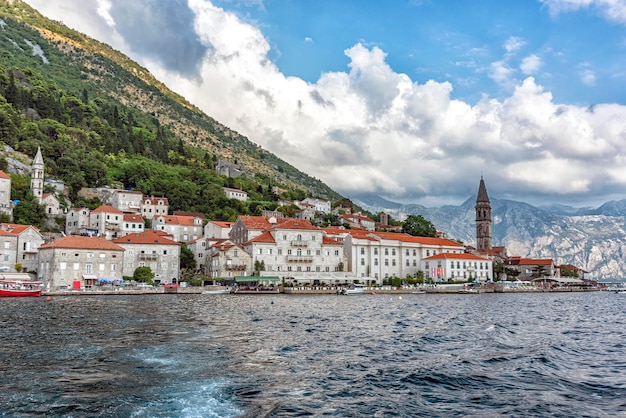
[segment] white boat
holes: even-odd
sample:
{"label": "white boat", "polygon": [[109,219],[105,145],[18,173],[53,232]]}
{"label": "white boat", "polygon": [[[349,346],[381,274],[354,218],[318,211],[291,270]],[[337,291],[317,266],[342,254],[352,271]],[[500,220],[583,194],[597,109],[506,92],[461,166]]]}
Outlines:
{"label": "white boat", "polygon": [[339,293],[339,294],[344,295],[358,295],[365,294],[365,290],[364,286],[359,284],[355,284],[347,288],[343,288]]}
{"label": "white boat", "polygon": [[207,289],[202,291],[202,294],[212,295],[219,294],[230,294],[231,292],[231,288],[229,287],[224,288],[220,287],[221,288],[215,288]]}

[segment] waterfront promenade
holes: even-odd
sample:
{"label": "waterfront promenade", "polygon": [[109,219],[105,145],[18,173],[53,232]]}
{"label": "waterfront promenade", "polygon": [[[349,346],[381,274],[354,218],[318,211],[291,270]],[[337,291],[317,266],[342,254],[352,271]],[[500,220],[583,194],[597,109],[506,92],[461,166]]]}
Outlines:
{"label": "waterfront promenade", "polygon": [[[481,286],[469,286],[460,284],[454,285],[442,284],[422,287],[402,287],[396,288],[389,286],[365,288],[364,293],[372,295],[381,294],[393,294],[397,295],[422,293],[423,294],[472,294],[495,293],[539,293],[562,292],[592,292],[601,290],[601,288],[594,287],[586,288],[563,286],[564,287],[544,288],[531,286],[527,287]],[[176,294],[201,294],[207,287],[175,287],[177,288],[159,286],[151,288],[121,287],[108,287],[87,289],[44,291],[42,296],[104,296],[127,295]],[[249,289],[230,294],[255,294],[259,295],[280,293],[290,295],[337,295],[340,288],[319,286],[305,287],[284,287],[280,286],[275,290],[268,291]]]}

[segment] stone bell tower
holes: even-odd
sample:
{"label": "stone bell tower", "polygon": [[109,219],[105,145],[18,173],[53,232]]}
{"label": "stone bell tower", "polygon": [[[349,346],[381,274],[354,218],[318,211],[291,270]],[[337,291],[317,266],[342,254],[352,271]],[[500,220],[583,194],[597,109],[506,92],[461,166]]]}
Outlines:
{"label": "stone bell tower", "polygon": [[32,164],[31,171],[31,189],[35,197],[41,205],[43,199],[44,173],[44,162],[39,146],[37,152]]}
{"label": "stone bell tower", "polygon": [[476,233],[477,251],[482,252],[487,252],[492,250],[492,230],[491,207],[485,183],[481,174],[481,176],[475,209],[476,213]]}

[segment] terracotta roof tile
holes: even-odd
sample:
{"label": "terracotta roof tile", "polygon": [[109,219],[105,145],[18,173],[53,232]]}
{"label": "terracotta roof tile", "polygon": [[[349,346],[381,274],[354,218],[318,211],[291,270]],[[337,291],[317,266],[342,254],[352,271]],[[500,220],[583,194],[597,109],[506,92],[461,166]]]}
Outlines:
{"label": "terracotta roof tile", "polygon": [[132,233],[120,238],[116,238],[113,242],[117,244],[139,244],[148,245],[152,244],[161,245],[178,245],[179,247],[180,243],[174,241],[159,233],[159,231],[147,230],[148,231],[137,233]]}
{"label": "terracotta roof tile", "polygon": [[40,249],[56,248],[79,249],[105,250],[118,251],[124,251],[124,248],[123,248],[111,241],[109,241],[103,238],[96,237],[74,236],[66,236],[47,244],[45,244],[39,247]]}
{"label": "terracotta roof tile", "polygon": [[91,213],[110,213],[121,214],[123,213],[116,208],[108,205],[103,205],[91,211]]}

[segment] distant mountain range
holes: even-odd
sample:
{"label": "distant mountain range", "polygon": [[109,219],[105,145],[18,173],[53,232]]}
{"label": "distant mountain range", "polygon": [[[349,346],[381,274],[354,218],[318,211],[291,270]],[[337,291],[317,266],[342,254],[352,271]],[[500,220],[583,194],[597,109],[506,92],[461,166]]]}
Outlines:
{"label": "distant mountain range", "polygon": [[[626,200],[608,202],[596,208],[580,208],[558,205],[539,208],[522,202],[490,198],[492,209],[493,233],[493,245],[505,245],[508,255],[538,258],[551,258],[558,264],[571,264],[590,272],[592,277],[604,280],[611,279],[620,279],[626,277]],[[437,229],[446,233],[449,238],[461,240],[466,244],[475,245],[475,196],[467,200],[459,206],[446,205],[439,208],[429,208],[415,204],[403,204],[389,201],[377,196],[351,196],[352,201],[372,213],[384,211],[396,219],[400,220],[411,214],[423,216],[434,224]]]}

